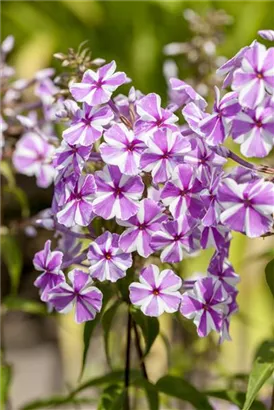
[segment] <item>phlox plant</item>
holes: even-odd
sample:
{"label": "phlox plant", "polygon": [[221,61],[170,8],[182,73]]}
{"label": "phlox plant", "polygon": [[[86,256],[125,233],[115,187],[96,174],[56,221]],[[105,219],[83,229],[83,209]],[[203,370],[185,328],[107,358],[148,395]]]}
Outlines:
{"label": "phlox plant", "polygon": [[[115,61],[106,62],[102,59],[89,60],[85,57],[69,76],[55,75],[52,69],[40,70],[32,80],[19,80],[12,82],[4,96],[4,103],[12,103],[32,85],[38,101],[37,107],[26,107],[16,115],[16,121],[25,129],[12,154],[13,165],[18,173],[36,177],[38,187],[45,188],[53,184],[52,206],[39,214],[35,224],[46,229],[57,240],[48,239],[42,249],[34,255],[33,263],[38,275],[34,283],[49,312],[67,313],[73,309],[75,321],[80,324],[85,322],[85,331],[93,323],[99,322],[104,311],[113,303],[124,303],[128,310],[127,353],[125,375],[125,389],[116,408],[129,409],[128,387],[131,382],[129,344],[134,330],[141,369],[147,380],[147,374],[143,360],[143,341],[140,336],[140,330],[146,336],[141,317],[148,317],[148,326],[163,313],[181,315],[195,325],[199,338],[207,337],[211,332],[217,333],[219,343],[230,340],[229,327],[238,308],[237,300],[239,276],[228,259],[233,230],[254,239],[273,234],[274,189],[272,168],[250,162],[249,158],[264,159],[271,151],[274,144],[274,49],[255,40],[218,68],[217,74],[223,82],[223,88],[214,88],[215,98],[212,106],[190,85],[181,79],[173,77],[168,78],[168,102],[163,104],[161,96],[153,92],[146,95],[134,88],[134,81],[124,72],[118,70]],[[208,247],[214,251],[206,273],[185,278],[181,275],[179,263],[187,258],[192,258]],[[12,38],[8,37],[3,43],[1,52],[4,59],[12,47]],[[240,146],[241,157],[229,149],[226,142],[230,139]],[[4,62],[3,75],[8,82],[12,79],[13,70]],[[270,42],[274,39],[273,30],[259,31],[261,37]],[[4,131],[10,118],[2,116],[2,124]],[[55,57],[64,62],[68,58],[59,52]],[[126,95],[118,94],[121,86],[128,91]],[[235,167],[227,167],[228,160],[235,162]],[[207,400],[204,409],[212,408]]]}

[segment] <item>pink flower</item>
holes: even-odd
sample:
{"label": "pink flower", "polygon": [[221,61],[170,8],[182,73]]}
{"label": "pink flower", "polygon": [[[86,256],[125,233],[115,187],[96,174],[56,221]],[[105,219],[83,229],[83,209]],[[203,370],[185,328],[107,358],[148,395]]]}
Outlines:
{"label": "pink flower", "polygon": [[13,155],[13,163],[17,171],[28,176],[36,176],[38,186],[44,188],[48,187],[52,182],[54,177],[55,171],[51,163],[55,151],[54,147],[35,133],[30,132],[26,134],[17,142],[15,151]]}
{"label": "pink flower", "polygon": [[93,106],[103,104],[109,101],[111,97],[113,92],[121,85],[128,81],[125,73],[121,72],[116,72],[115,74],[116,66],[115,60],[99,68],[96,72],[90,69],[85,72],[81,83],[75,83],[70,86],[70,90],[72,95],[76,101],[82,102],[86,102],[88,105]]}
{"label": "pink flower", "polygon": [[173,313],[178,310],[181,299],[181,295],[179,291],[182,284],[182,279],[171,270],[167,269],[160,272],[158,267],[155,265],[150,265],[141,271],[139,279],[141,283],[134,282],[129,286],[130,294],[130,299],[133,304],[141,307],[141,311],[148,316],[160,316],[163,312]]}
{"label": "pink flower", "polygon": [[73,307],[75,304],[75,320],[78,324],[94,319],[96,315],[101,309],[103,296],[100,290],[92,285],[92,281],[87,273],[77,269],[75,269],[69,272],[68,276],[72,286],[71,286],[64,281],[52,289],[49,294],[49,301],[59,313],[68,313]]}

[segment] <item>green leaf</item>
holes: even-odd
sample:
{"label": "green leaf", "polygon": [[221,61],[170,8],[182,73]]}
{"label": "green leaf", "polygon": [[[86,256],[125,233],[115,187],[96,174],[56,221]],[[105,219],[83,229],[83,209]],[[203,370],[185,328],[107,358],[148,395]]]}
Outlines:
{"label": "green leaf", "polygon": [[[124,369],[120,370],[117,370],[109,373],[103,376],[99,377],[89,380],[82,384],[70,394],[74,396],[80,392],[88,388],[93,387],[100,386],[106,384],[112,383],[112,384],[124,381],[125,371]],[[134,384],[137,379],[142,377],[140,371],[134,370],[134,369],[130,371],[130,383]]]}
{"label": "green leaf", "polygon": [[274,259],[272,259],[266,266],[265,271],[265,275],[266,281],[271,292],[273,297],[274,297]]}
{"label": "green leaf", "polygon": [[96,327],[100,321],[103,314],[105,308],[112,295],[112,288],[103,284],[100,286],[98,286],[102,292],[104,296],[103,299],[103,303],[101,311],[98,313],[93,321],[89,321],[85,323],[83,335],[84,349],[83,348],[82,364],[81,371],[79,377],[79,381],[80,381],[83,375],[85,368],[87,357],[88,352],[91,338]]}
{"label": "green leaf", "polygon": [[[225,400],[236,405],[240,408],[242,408],[244,404],[245,398],[245,393],[236,391],[234,390],[218,390],[214,391],[206,391],[203,393],[210,397],[214,397],[220,399]],[[266,410],[266,408],[264,404],[258,401],[254,401],[250,409],[253,410]]]}
{"label": "green leaf", "polygon": [[274,341],[265,341],[259,348],[254,361],[248,382],[247,390],[245,402],[242,410],[249,410],[252,404],[261,388],[268,379],[272,374],[274,370]]}
{"label": "green leaf", "polygon": [[15,196],[21,208],[21,213],[23,218],[28,218],[30,214],[30,212],[28,198],[25,192],[20,188],[12,185],[13,186],[9,186],[5,187],[5,192],[7,192]]}
{"label": "green leaf", "polygon": [[170,396],[175,397],[182,400],[190,403],[198,410],[213,410],[213,409],[208,400],[206,395],[200,392],[193,386],[188,382],[181,378],[173,376],[168,376],[161,377],[156,384],[156,386],[160,392],[164,393]]}
{"label": "green leaf", "polygon": [[68,405],[71,409],[72,405],[78,406],[76,405],[87,404],[93,404],[97,402],[97,400],[96,399],[88,398],[76,398],[69,396],[53,396],[47,399],[37,400],[36,400],[26,404],[20,408],[22,409],[20,410],[32,410],[50,408],[54,409],[59,406],[63,408],[63,407],[67,405]]}
{"label": "green leaf", "polygon": [[104,389],[100,397],[100,401],[98,406],[98,410],[111,410],[113,405],[114,399],[118,397],[122,392],[122,385],[120,384],[111,384]]}
{"label": "green leaf", "polygon": [[11,292],[13,295],[17,293],[18,288],[23,264],[23,257],[22,252],[19,246],[15,237],[9,234],[6,234],[1,236],[1,252],[2,258],[4,262],[7,267],[9,273],[11,284]]}
{"label": "green leaf", "polygon": [[134,320],[141,329],[145,342],[146,347],[143,356],[145,357],[149,352],[151,348],[159,333],[160,328],[159,327],[159,323],[158,318],[145,316],[140,310],[132,310],[132,315]]}
{"label": "green leaf", "polygon": [[4,408],[5,404],[7,403],[9,391],[9,388],[11,380],[12,373],[11,366],[4,364],[2,364],[1,367],[1,382],[0,387],[1,385],[0,398],[1,408]]}
{"label": "green leaf", "polygon": [[147,380],[143,378],[141,379],[136,379],[133,386],[137,386],[145,390],[150,410],[158,410],[159,408],[159,395],[156,386]]}
{"label": "green leaf", "polygon": [[2,302],[4,307],[9,311],[21,311],[26,313],[42,315],[46,315],[47,313],[46,305],[36,301],[21,298],[13,296],[7,296]]}
{"label": "green leaf", "polygon": [[12,171],[12,169],[9,163],[5,161],[0,161],[0,173],[5,177],[7,181],[9,186],[15,186],[16,184],[14,175]]}
{"label": "green leaf", "polygon": [[121,300],[117,300],[107,309],[103,315],[102,320],[102,325],[104,333],[104,340],[105,350],[107,361],[110,367],[111,367],[111,362],[109,352],[109,338],[111,326],[114,317],[116,313],[118,308],[121,304]]}

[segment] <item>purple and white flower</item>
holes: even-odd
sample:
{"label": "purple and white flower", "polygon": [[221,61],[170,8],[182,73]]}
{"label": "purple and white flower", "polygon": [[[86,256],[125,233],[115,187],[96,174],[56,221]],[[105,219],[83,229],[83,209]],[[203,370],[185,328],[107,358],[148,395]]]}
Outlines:
{"label": "purple and white flower", "polygon": [[99,68],[96,72],[90,69],[85,72],[82,79],[81,83],[75,83],[70,86],[70,90],[72,95],[76,101],[82,102],[86,102],[89,106],[94,106],[106,103],[110,100],[113,92],[121,85],[127,82],[128,80],[125,73],[121,72],[115,72],[116,68],[116,64],[114,60],[112,62],[103,66]]}
{"label": "purple and white flower", "polygon": [[52,183],[55,172],[51,162],[55,151],[54,147],[37,134],[30,132],[28,132],[17,142],[15,151],[13,155],[13,163],[17,171],[28,176],[35,176],[37,180],[37,184],[39,187],[46,188]]}
{"label": "purple and white flower", "polygon": [[150,93],[136,102],[136,110],[139,117],[135,125],[137,136],[146,140],[150,136],[156,131],[160,129],[165,128],[169,129],[172,131],[176,131],[178,127],[174,124],[179,120],[177,116],[167,109],[161,108],[161,100],[160,96],[154,93]]}
{"label": "purple and white flower", "polygon": [[75,269],[69,272],[68,276],[71,283],[71,287],[67,282],[62,282],[51,290],[49,294],[49,301],[59,313],[68,313],[75,305],[75,321],[79,324],[94,319],[97,313],[100,312],[102,305],[102,300],[103,296],[100,290],[92,285],[92,281],[87,273],[77,269]]}
{"label": "purple and white flower", "polygon": [[133,131],[128,129],[124,124],[114,124],[109,130],[104,133],[104,138],[106,142],[100,145],[100,150],[103,160],[108,164],[113,165],[117,165],[122,173],[128,175],[137,175],[139,172],[140,157],[146,146],[144,143],[135,136]]}
{"label": "purple and white flower", "polygon": [[224,63],[216,72],[218,75],[223,76],[221,75],[226,75],[225,80],[224,78],[223,87],[221,88],[226,88],[231,85],[231,84],[233,80],[233,75],[236,70],[240,67],[244,56],[246,52],[249,48],[249,46],[246,46],[239,50],[239,51],[236,55]]}
{"label": "purple and white flower", "polygon": [[229,294],[235,292],[235,287],[240,280],[239,275],[235,273],[234,269],[226,256],[224,252],[216,252],[211,259],[208,268],[208,276],[218,278],[222,283],[224,287]]}
{"label": "purple and white flower", "polygon": [[108,106],[98,108],[90,106],[84,103],[83,105],[83,109],[77,111],[70,127],[66,129],[63,133],[63,138],[71,145],[78,144],[84,146],[90,146],[96,141],[101,138],[103,131],[103,126],[108,125],[114,116],[112,111]]}
{"label": "purple and white flower", "polygon": [[257,157],[262,158],[269,154],[274,144],[274,126],[273,109],[270,107],[266,108],[261,105],[254,110],[248,109],[239,113],[233,121],[232,130],[232,136],[235,142],[241,145],[241,153],[247,157]]}
{"label": "purple and white flower", "polygon": [[264,40],[273,41],[274,41],[274,30],[259,30],[258,33],[262,39],[263,38]]}
{"label": "purple and white flower", "polygon": [[224,140],[228,137],[231,127],[231,119],[241,110],[241,106],[239,105],[236,92],[227,93],[221,100],[219,88],[215,87],[215,101],[213,111],[213,113],[202,120],[199,125],[202,133],[205,137],[208,144],[215,146],[224,142]]}
{"label": "purple and white flower", "polygon": [[163,249],[161,253],[161,261],[174,263],[179,262],[183,259],[184,255],[184,251],[191,252],[194,248],[194,241],[192,233],[196,222],[192,219],[184,215],[174,221],[170,221],[166,222],[161,225],[161,230],[152,235],[151,246],[154,250],[158,250]]}
{"label": "purple and white flower", "polygon": [[122,174],[117,166],[111,166],[105,166],[103,170],[95,172],[95,179],[97,187],[96,199],[93,202],[93,209],[95,214],[100,216],[105,219],[110,219],[116,217],[122,220],[127,220],[138,212],[139,207],[139,203],[138,201],[141,197],[144,189],[144,185],[140,176],[127,176]]}
{"label": "purple and white flower", "polygon": [[88,159],[90,155],[92,146],[70,145],[63,140],[60,147],[56,151],[55,158],[54,156],[53,164],[58,171],[57,180],[59,176],[67,176],[72,173],[80,175],[84,167],[85,163]]}
{"label": "purple and white flower", "polygon": [[199,95],[190,85],[183,81],[177,78],[170,78],[169,83],[170,81],[170,87],[171,91],[170,94],[172,102],[176,104],[179,108],[191,102],[192,102],[196,105],[202,110],[204,110],[207,105],[207,103],[204,98]]}
{"label": "purple and white flower", "polygon": [[187,164],[181,164],[176,167],[172,175],[171,180],[166,183],[161,193],[161,199],[165,206],[169,206],[169,209],[174,219],[178,218],[182,215],[189,213],[194,217],[199,217],[203,210],[203,205],[200,199],[199,194],[203,188],[203,186],[196,175],[195,169],[191,166]]}
{"label": "purple and white flower", "polygon": [[182,282],[181,278],[175,274],[172,270],[167,269],[160,272],[158,267],[155,265],[150,265],[141,271],[139,278],[140,282],[134,282],[129,286],[130,294],[130,299],[133,304],[141,307],[141,311],[146,315],[156,317],[165,312],[169,313],[173,313],[178,310],[181,300],[181,296],[179,289],[181,288]]}
{"label": "purple and white flower", "polygon": [[61,270],[61,267],[63,259],[63,253],[59,251],[51,251],[51,241],[47,240],[44,246],[44,249],[36,253],[34,257],[33,262],[35,269],[44,272],[35,280],[34,285],[40,289],[40,295],[42,301],[47,302],[49,295],[49,291],[54,287],[65,280],[65,276]]}
{"label": "purple and white flower", "polygon": [[110,233],[109,231],[105,232],[94,241],[90,245],[88,253],[88,258],[91,264],[89,269],[91,277],[99,280],[100,281],[108,280],[112,282],[116,282],[119,278],[120,279],[126,275],[126,271],[132,266],[132,257],[130,253],[125,253],[119,246],[119,235]]}
{"label": "purple and white flower", "polygon": [[137,251],[140,256],[147,257],[154,251],[151,247],[151,235],[159,230],[162,222],[166,221],[167,217],[162,211],[161,207],[156,202],[151,199],[145,199],[140,202],[140,207],[137,214],[126,221],[116,220],[121,225],[128,228],[122,233],[119,242],[120,247],[126,252],[130,252]]}
{"label": "purple and white flower", "polygon": [[93,211],[92,202],[94,198],[96,190],[96,186],[94,178],[92,175],[82,175],[75,184],[71,182],[71,183],[66,184],[65,193],[66,199],[62,209],[57,213],[57,219],[59,223],[64,225],[67,227],[71,227],[76,224],[82,226],[87,226],[91,222],[93,215]]}
{"label": "purple and white flower", "polygon": [[171,176],[174,169],[178,164],[183,162],[183,157],[191,148],[189,141],[178,132],[173,132],[167,129],[163,130],[159,130],[154,133],[152,137],[147,140],[147,148],[142,155],[140,164],[142,169],[147,172],[151,172],[154,183],[166,182]]}
{"label": "purple and white flower", "polygon": [[195,326],[196,324],[198,335],[201,337],[205,337],[213,330],[220,332],[222,324],[222,316],[225,306],[230,300],[230,299],[220,281],[210,277],[206,277],[196,281],[192,290],[185,292],[182,296],[182,300],[180,308],[182,315],[189,319],[193,319]]}
{"label": "purple and white flower", "polygon": [[232,89],[238,91],[239,95],[239,102],[242,106],[254,109],[262,102],[267,93],[273,94],[274,88],[274,67],[273,63],[274,59],[274,47],[268,49],[263,45],[257,42],[255,42],[244,54],[241,64],[241,67],[234,72],[232,85]]}
{"label": "purple and white flower", "polygon": [[232,178],[226,178],[220,186],[218,193],[218,199],[224,209],[220,216],[221,222],[229,227],[230,229],[244,233],[249,237],[258,237],[264,234],[270,230],[273,223],[273,219],[272,215],[274,210],[274,186],[271,182],[260,179],[240,184],[236,183]]}

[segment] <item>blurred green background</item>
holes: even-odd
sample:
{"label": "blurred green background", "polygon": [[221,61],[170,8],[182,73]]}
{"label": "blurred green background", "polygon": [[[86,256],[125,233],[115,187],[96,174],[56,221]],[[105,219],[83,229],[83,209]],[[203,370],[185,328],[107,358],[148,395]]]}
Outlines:
{"label": "blurred green background", "polygon": [[[36,70],[53,65],[60,70],[60,64],[52,59],[53,52],[66,52],[69,47],[77,48],[82,41],[87,40],[94,57],[102,57],[108,61],[116,59],[119,70],[126,72],[133,80],[135,87],[145,93],[153,91],[166,96],[166,86],[162,71],[164,56],[162,50],[167,43],[188,41],[190,37],[188,25],[182,16],[183,10],[190,8],[202,14],[211,9],[223,9],[234,19],[233,23],[225,28],[225,40],[217,51],[222,56],[231,57],[242,47],[251,43],[259,29],[274,28],[273,2],[210,1],[197,2],[193,1],[67,1],[2,1],[2,40],[11,33],[15,38],[15,49],[9,60],[10,64],[14,64],[19,77],[29,78]],[[232,243],[231,260],[241,277],[239,300],[240,313],[232,320],[232,343],[225,343],[221,348],[221,353],[217,363],[220,371],[239,372],[248,372],[255,347],[259,342],[273,335],[273,300],[264,280],[264,266],[270,258],[268,255],[273,245],[271,238],[251,241],[240,235],[236,235]],[[79,363],[81,355],[81,328],[74,325],[69,317],[61,317],[60,336],[62,351],[65,357],[73,357],[72,362],[64,359],[65,369],[69,374],[75,364]],[[182,267],[187,274],[194,272],[205,272],[211,251],[202,253],[200,258],[188,260]],[[161,325],[167,336],[170,331],[170,323],[164,318]],[[180,346],[176,346],[179,366],[181,353]],[[185,70],[183,64],[180,71],[184,76]],[[203,350],[203,341],[199,349]]]}

